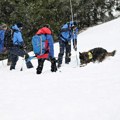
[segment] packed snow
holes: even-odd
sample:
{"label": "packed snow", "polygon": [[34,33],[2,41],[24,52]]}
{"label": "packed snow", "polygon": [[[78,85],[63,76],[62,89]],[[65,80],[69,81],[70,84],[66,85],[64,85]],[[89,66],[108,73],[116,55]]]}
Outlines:
{"label": "packed snow", "polygon": [[[29,69],[26,68],[25,62],[21,57],[16,65],[16,69],[11,71],[9,70],[9,66],[6,65],[7,61],[8,60],[0,61],[0,120],[120,120],[120,72],[119,74],[120,68],[120,18],[119,18],[112,21],[99,25],[90,28],[83,32],[78,35],[78,49],[76,53],[72,48],[72,59],[71,63],[67,65],[63,62],[62,66],[57,72],[53,73],[49,70],[51,65],[49,61],[45,61],[43,71],[41,75],[36,75],[37,59],[32,59],[32,62],[35,68]],[[117,50],[115,57],[110,57],[101,63],[90,63],[84,67],[79,67],[80,62],[79,59],[79,52],[87,51],[96,47],[102,47],[109,51]],[[59,51],[59,43],[54,43],[55,51],[55,55],[57,58]],[[35,55],[31,51],[30,56]],[[23,64],[23,71],[20,70]]]}

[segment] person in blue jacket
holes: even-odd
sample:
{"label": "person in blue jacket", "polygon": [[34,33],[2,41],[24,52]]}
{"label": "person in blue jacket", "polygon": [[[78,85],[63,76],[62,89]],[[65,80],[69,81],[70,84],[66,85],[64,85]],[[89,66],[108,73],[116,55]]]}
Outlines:
{"label": "person in blue jacket", "polygon": [[10,70],[16,69],[15,68],[16,64],[18,60],[18,56],[24,57],[25,59],[27,68],[33,68],[33,66],[31,62],[29,61],[28,63],[27,60],[29,57],[28,53],[26,51],[26,47],[24,41],[22,37],[22,35],[21,31],[23,27],[23,24],[21,23],[18,23],[14,24],[11,28],[13,31],[13,45],[10,49],[11,58],[12,64],[11,62]]}
{"label": "person in blue jacket", "polygon": [[8,55],[8,61],[10,61],[10,59],[8,49],[6,49],[5,44],[5,37],[8,26],[6,25],[8,24],[2,23],[0,25],[0,60],[3,60],[4,58],[4,54],[5,56]]}
{"label": "person in blue jacket", "polygon": [[7,26],[6,24],[2,23],[0,26],[0,54],[4,53],[5,52],[4,43],[5,33]]}
{"label": "person in blue jacket", "polygon": [[44,51],[44,54],[41,55],[40,53],[36,53],[36,57],[38,58],[38,66],[36,70],[37,70],[36,73],[37,74],[41,74],[43,69],[44,62],[45,60],[49,60],[51,63],[51,70],[52,72],[56,72],[57,70],[56,64],[56,60],[54,56],[54,43],[53,39],[52,32],[49,25],[47,25],[49,24],[45,25],[37,31],[36,35],[38,35],[43,41],[41,42],[45,41],[47,42],[44,42],[44,43],[46,47]]}
{"label": "person in blue jacket", "polygon": [[60,51],[58,55],[58,68],[61,67],[62,62],[64,53],[64,51],[66,52],[65,55],[65,63],[68,64],[69,64],[69,63],[71,60],[70,55],[71,57],[71,40],[73,40],[73,47],[76,52],[77,48],[77,32],[78,34],[77,23],[75,22],[71,21],[67,23],[62,26],[59,37],[59,41]]}

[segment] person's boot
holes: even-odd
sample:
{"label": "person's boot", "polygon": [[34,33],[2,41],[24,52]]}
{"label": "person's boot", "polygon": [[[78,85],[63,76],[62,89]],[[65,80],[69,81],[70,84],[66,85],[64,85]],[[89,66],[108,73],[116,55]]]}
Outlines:
{"label": "person's boot", "polygon": [[72,58],[69,57],[65,58],[65,64],[70,64],[68,63],[72,60],[70,59]]}
{"label": "person's boot", "polygon": [[27,53],[25,56],[26,65],[28,69],[33,68],[33,66],[31,62],[32,61],[28,61],[29,55]]}
{"label": "person's boot", "polygon": [[59,69],[61,66],[61,64],[59,62],[57,66]]}
{"label": "person's boot", "polygon": [[15,66],[12,66],[11,64],[10,69],[11,70],[15,69]]}
{"label": "person's boot", "polygon": [[33,66],[31,62],[30,61],[26,63],[26,65],[28,69],[33,68]]}
{"label": "person's boot", "polygon": [[39,67],[35,70],[37,70],[36,73],[37,74],[41,74],[42,73],[42,69],[43,68]]}
{"label": "person's boot", "polygon": [[7,62],[7,66],[9,66],[13,63],[10,61],[9,61]]}
{"label": "person's boot", "polygon": [[51,60],[51,70],[52,72],[56,72],[57,70],[56,64],[56,60],[57,59],[53,58]]}

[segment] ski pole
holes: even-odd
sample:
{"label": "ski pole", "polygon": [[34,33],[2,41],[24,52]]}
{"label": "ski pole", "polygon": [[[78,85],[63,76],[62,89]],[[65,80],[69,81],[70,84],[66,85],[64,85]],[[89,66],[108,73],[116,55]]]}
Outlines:
{"label": "ski pole", "polygon": [[25,55],[24,55],[21,67],[20,71],[23,71],[23,67],[25,58]]}
{"label": "ski pole", "polygon": [[77,67],[79,64],[78,62],[77,51],[74,51],[76,52],[76,59]]}
{"label": "ski pole", "polygon": [[70,4],[71,14],[71,18],[73,22],[73,11],[72,4],[71,0],[70,0]]}

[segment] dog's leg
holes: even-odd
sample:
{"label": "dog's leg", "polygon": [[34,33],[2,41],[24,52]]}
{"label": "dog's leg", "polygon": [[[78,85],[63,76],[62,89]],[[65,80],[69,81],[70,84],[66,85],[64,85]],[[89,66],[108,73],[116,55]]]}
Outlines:
{"label": "dog's leg", "polygon": [[107,54],[108,53],[104,53],[102,54],[98,57],[98,61],[101,62],[106,58]]}

